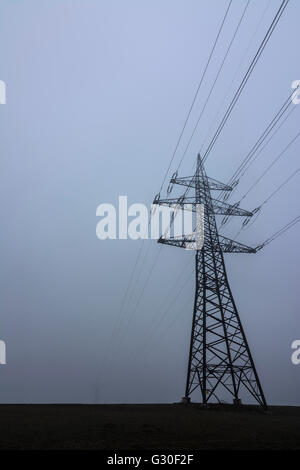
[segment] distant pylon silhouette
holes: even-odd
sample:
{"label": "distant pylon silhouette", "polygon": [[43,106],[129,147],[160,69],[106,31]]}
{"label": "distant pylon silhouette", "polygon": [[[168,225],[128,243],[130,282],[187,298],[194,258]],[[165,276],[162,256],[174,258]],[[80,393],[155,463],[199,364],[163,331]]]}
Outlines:
{"label": "distant pylon silhouette", "polygon": [[[195,212],[198,204],[202,204],[204,208],[204,243],[202,249],[196,249],[195,256],[195,263],[196,285],[185,394],[185,400],[189,401],[193,392],[200,388],[202,401],[205,404],[211,401],[221,402],[220,393],[222,389],[231,395],[235,404],[241,404],[240,392],[247,392],[263,407],[267,407],[265,398],[229,284],[226,272],[223,253],[256,253],[255,249],[219,235],[216,222],[216,215],[233,216],[231,215],[251,217],[252,213],[239,208],[237,204],[231,205],[212,198],[211,190],[231,191],[231,187],[207,177],[202,160],[198,154],[196,171],[193,176],[180,178],[175,174],[171,180],[171,185],[176,184],[185,186],[194,189],[194,196],[188,198],[184,195],[177,199],[156,197],[154,203],[169,206],[191,204]],[[192,240],[190,236],[180,238],[171,236],[167,238],[161,237],[158,242],[184,248],[190,246]]]}

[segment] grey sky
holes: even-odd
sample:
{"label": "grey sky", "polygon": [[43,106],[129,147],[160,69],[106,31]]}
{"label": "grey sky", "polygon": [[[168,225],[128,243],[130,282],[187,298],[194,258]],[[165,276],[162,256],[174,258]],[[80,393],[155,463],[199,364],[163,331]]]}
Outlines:
{"label": "grey sky", "polygon": [[[106,1],[52,0],[2,1],[0,7],[0,78],[7,84],[7,105],[0,105],[0,133],[1,289],[0,337],[7,343],[7,365],[0,368],[0,401],[5,402],[94,402],[148,402],[174,402],[183,395],[192,312],[194,283],[192,253],[163,246],[148,285],[138,305],[140,293],[159,248],[155,241],[146,241],[143,253],[147,253],[135,290],[122,314],[116,333],[111,335],[141,241],[101,241],[96,238],[96,207],[103,202],[116,203],[119,195],[128,195],[129,203],[140,202],[150,204],[159,188],[228,2],[224,0]],[[291,342],[300,338],[299,303],[299,225],[256,255],[226,255],[226,261],[232,288],[268,402],[275,404],[300,404],[300,367],[291,363]],[[226,182],[292,90],[291,82],[300,78],[298,45],[300,2],[291,0],[233,113],[207,162],[207,174]],[[189,176],[196,155],[240,61],[244,59],[227,101],[231,98],[280,4],[279,0],[252,0],[227,62],[179,173]],[[240,235],[240,241],[255,246],[299,213],[299,178],[298,174],[265,208],[255,224]],[[247,173],[231,201],[238,200],[262,171],[300,129],[300,105]],[[227,22],[173,167],[176,167],[246,1],[234,0]],[[243,207],[253,209],[299,166],[299,140],[243,202]],[[150,333],[173,298],[189,276],[182,293],[161,324]],[[267,3],[269,7],[246,55],[245,51]],[[233,237],[240,225],[238,221],[226,226],[226,234]],[[218,124],[226,108],[225,103],[218,118]],[[173,286],[182,269],[182,279]]]}

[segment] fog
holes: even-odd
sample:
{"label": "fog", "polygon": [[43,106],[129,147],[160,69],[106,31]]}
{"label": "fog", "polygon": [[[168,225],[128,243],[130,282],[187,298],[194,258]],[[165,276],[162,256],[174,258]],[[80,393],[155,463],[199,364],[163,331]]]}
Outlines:
{"label": "fog", "polygon": [[[194,294],[193,253],[172,247],[158,245],[155,240],[99,240],[96,235],[96,209],[101,202],[117,205],[119,196],[126,195],[129,203],[151,204],[160,187],[228,3],[224,0],[80,1],[2,0],[0,7],[0,79],[6,82],[6,105],[0,105],[0,140],[1,286],[0,339],[6,342],[7,364],[0,367],[0,401],[6,403],[51,403],[55,402],[106,403],[175,402],[183,396],[184,392]],[[291,363],[291,343],[300,337],[299,302],[299,225],[295,227],[256,254],[231,254],[225,256],[230,283],[267,400],[271,404],[300,404],[300,367]],[[298,46],[300,2],[291,0],[206,163],[207,175],[224,182],[228,180],[291,92],[291,82],[299,78]],[[180,176],[191,176],[196,156],[218,111],[212,136],[251,61],[281,2],[252,0],[215,88],[180,169]],[[238,240],[255,247],[299,214],[299,173],[267,203],[253,225],[239,235]],[[246,2],[234,0],[190,119],[168,176],[176,169]],[[229,203],[237,202],[299,130],[300,105],[293,112],[241,180]],[[272,169],[243,200],[241,207],[252,211],[299,166],[299,141],[296,141]],[[242,220],[233,220],[220,232],[234,238]],[[130,287],[130,278],[140,252]]]}

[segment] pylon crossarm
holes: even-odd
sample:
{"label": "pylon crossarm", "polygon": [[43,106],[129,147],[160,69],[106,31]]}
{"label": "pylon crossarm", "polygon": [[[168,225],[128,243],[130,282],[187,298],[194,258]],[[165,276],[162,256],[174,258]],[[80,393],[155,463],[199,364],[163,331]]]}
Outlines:
{"label": "pylon crossarm", "polygon": [[181,248],[186,248],[188,243],[190,244],[190,243],[194,241],[187,238],[165,238],[161,237],[158,239],[158,243],[169,245]]}
{"label": "pylon crossarm", "polygon": [[153,204],[161,205],[174,208],[174,206],[182,207],[186,204],[191,204],[192,206],[196,206],[194,197],[189,197],[182,195],[184,196],[182,196],[178,198],[172,198],[158,199],[153,201]]}
{"label": "pylon crossarm", "polygon": [[249,211],[239,208],[237,204],[231,205],[224,202],[211,198],[213,199],[211,199],[215,215],[219,215],[238,216],[252,217],[253,213]]}
{"label": "pylon crossarm", "polygon": [[[189,176],[191,177],[178,177],[170,179],[170,183],[185,186],[192,188],[196,188],[196,181],[194,176]],[[227,191],[232,191],[232,186],[227,185],[212,178],[208,177],[209,188],[212,190]]]}
{"label": "pylon crossarm", "polygon": [[230,239],[223,236],[219,236],[220,246],[223,252],[226,253],[256,253],[256,249]]}
{"label": "pylon crossarm", "polygon": [[[256,253],[256,249],[222,236],[219,236],[219,244],[215,244],[215,250],[220,252],[220,250],[224,253]],[[185,237],[179,237],[181,238],[173,237],[165,238],[161,237],[158,239],[158,243],[169,245],[181,248],[185,248],[185,249],[190,247],[192,243],[196,243],[196,239],[193,237],[187,236]]]}
{"label": "pylon crossarm", "polygon": [[[216,215],[231,216],[235,216],[252,217],[252,212],[243,209],[238,207],[237,204],[233,205],[228,204],[224,202],[215,199],[211,199],[213,212]],[[188,197],[184,195],[178,198],[155,199],[152,204],[156,204],[174,208],[176,205],[179,208],[189,209],[189,207],[183,207],[188,205],[192,211],[196,212],[196,206],[200,203],[196,201],[194,197]],[[207,210],[205,203],[204,205],[204,211]]]}
{"label": "pylon crossarm", "polygon": [[208,182],[209,184],[209,188],[212,190],[228,191],[232,191],[233,189],[233,187],[229,185],[223,183],[210,177],[207,177]]}

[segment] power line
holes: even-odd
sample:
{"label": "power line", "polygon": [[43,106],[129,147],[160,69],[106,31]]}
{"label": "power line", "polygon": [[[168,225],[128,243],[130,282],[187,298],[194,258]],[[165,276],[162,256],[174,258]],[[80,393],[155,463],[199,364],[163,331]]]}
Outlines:
{"label": "power line", "polygon": [[299,167],[282,183],[272,192],[268,198],[264,200],[260,207],[270,201],[289,181],[300,171],[300,167]]}
{"label": "power line", "polygon": [[[146,341],[146,354],[147,352],[147,341],[148,343],[148,349],[151,344],[151,341],[159,327],[167,316],[170,311],[175,304],[177,300],[181,295],[185,287],[190,281],[194,273],[192,270],[188,275],[184,282],[179,289],[176,290],[176,294],[168,304],[168,306],[164,309],[162,314],[156,323],[152,323],[151,328],[147,335],[143,341],[144,345]],[[174,283],[172,283],[172,287],[169,294],[167,295],[166,299],[169,299],[170,295],[174,293],[174,289],[178,282],[182,278],[183,272],[182,270]],[[185,268],[190,266],[190,260],[186,263]]]}
{"label": "power line", "polygon": [[[161,317],[159,321],[148,337],[148,342],[152,339],[159,327],[170,311],[175,304],[177,300],[181,295],[184,289],[191,280],[195,272],[191,272],[181,287],[177,292],[176,295],[171,301],[168,307],[164,312]],[[177,317],[173,318],[170,324],[163,330],[159,336],[159,338],[163,336],[166,333],[179,317],[178,315]],[[148,349],[146,345],[145,354],[146,356],[151,350],[151,343],[148,343]],[[181,309],[180,311],[180,315],[182,313]]]}
{"label": "power line", "polygon": [[[289,1],[290,0],[283,0],[280,7],[277,12],[273,20],[250,65],[230,105],[215,135],[217,138],[225,124],[246,84],[258,61],[270,38],[275,28]],[[222,24],[215,42],[214,48],[216,44],[227,15],[231,5],[231,1],[226,11]],[[205,154],[203,158],[203,163],[208,155],[212,147],[210,145]],[[166,179],[167,174],[166,174],[163,181],[161,188],[161,190]],[[191,186],[188,186],[185,192],[185,196],[186,195]],[[213,47],[208,63],[209,65],[210,59],[214,50]],[[200,84],[199,89],[202,83],[204,76],[203,74]],[[173,160],[173,156],[169,166],[169,169],[171,165]],[[204,72],[205,75],[208,66],[208,64]]]}
{"label": "power line", "polygon": [[277,25],[289,1],[290,0],[283,0],[280,7],[277,12],[273,20],[250,65],[228,108],[222,120],[203,157],[203,162],[206,161],[220,134],[225,125],[237,102],[256,65],[264,50]]}
{"label": "power line", "polygon": [[[217,44],[232,3],[232,0],[230,1],[227,7],[220,26],[212,48],[202,75],[195,94],[190,107],[183,127],[176,144],[172,157],[160,188],[160,193],[162,189],[168,174],[176,153],[187,124],[193,108],[200,90],[208,68]],[[143,248],[143,244],[142,244],[137,256],[133,269],[125,294],[124,299],[124,303],[122,302],[121,308],[118,317],[120,317],[125,305],[125,301],[127,297],[137,265],[140,258],[141,252]],[[115,325],[113,329],[113,335],[115,332]],[[119,321],[117,318],[117,324]],[[132,294],[130,298],[131,301]]]}
{"label": "power line", "polygon": [[209,56],[205,67],[203,72],[195,94],[194,96],[187,115],[185,120],[184,125],[181,131],[174,150],[168,167],[164,176],[159,192],[161,192],[174,159],[181,140],[189,119],[195,103],[200,90],[208,68],[210,63],[217,44],[224,25],[226,19],[233,0],[230,0],[226,10],[213,45],[212,49]]}
{"label": "power line", "polygon": [[[260,149],[252,159],[243,171],[239,176],[238,181],[242,180],[241,179],[246,173],[250,167],[257,159],[275,136],[290,116],[295,110],[297,108],[294,106],[289,112],[285,118],[275,130],[271,135],[270,137]],[[225,198],[224,196],[224,200],[228,198],[227,197]]]}
{"label": "power line", "polygon": [[[272,168],[280,159],[300,135],[300,130],[296,135],[280,153],[271,163],[261,175],[255,181],[241,198],[237,204],[239,205],[246,197],[252,190],[261,180]],[[223,219],[222,223],[221,221],[222,226],[226,225],[232,218],[229,214]],[[243,224],[243,226],[248,225],[249,219],[246,219]],[[246,168],[246,169],[243,174],[244,175],[247,169],[250,165]],[[278,129],[277,129],[273,135],[274,137],[274,135]],[[271,140],[269,139],[268,143]],[[294,108],[292,108],[292,112]]]}
{"label": "power line", "polygon": [[300,135],[300,130],[296,135],[286,146],[280,153],[266,169],[256,180],[250,187],[243,196],[240,201],[241,201],[246,198],[246,197],[252,190],[261,180],[272,168],[280,159],[287,151]]}
{"label": "power line", "polygon": [[[131,285],[133,281],[135,271],[142,252],[144,239],[143,239],[134,265],[132,270],[128,284],[123,296],[118,314],[115,319],[111,333],[108,340],[107,344],[110,345],[113,340],[113,339],[117,332],[118,327],[120,323],[121,318],[128,294],[130,290]],[[107,358],[108,351],[108,348],[105,349],[106,353],[102,358],[102,362],[101,365],[102,367],[104,363]]]}
{"label": "power line", "polygon": [[[292,104],[291,98],[292,94],[290,94],[271,121],[255,143],[245,157],[227,183],[229,185],[236,181],[243,171],[248,163],[252,160],[254,156],[257,151],[265,141],[276,125],[284,114]],[[272,137],[269,139],[268,144],[271,139],[275,136],[276,132],[274,132]],[[224,193],[225,192],[220,192],[220,198]],[[278,128],[278,130],[284,122],[284,120]],[[247,169],[251,165],[248,165]],[[246,169],[243,174],[244,176]]]}
{"label": "power line", "polygon": [[[147,277],[145,281],[141,292],[136,303],[134,308],[131,311],[131,313],[125,326],[125,331],[127,331],[132,321],[137,310],[144,293],[149,282],[153,271],[159,258],[162,246],[160,246],[154,259]],[[123,338],[124,340],[124,336],[123,334]]]}
{"label": "power line", "polygon": [[242,59],[236,69],[229,86],[219,107],[213,119],[207,132],[203,142],[199,151],[200,154],[202,154],[202,150],[214,125],[221,110],[228,96],[240,68],[245,59],[245,58],[258,31],[268,9],[269,9],[270,5],[272,2],[272,0],[269,0],[269,1],[262,14],[253,34],[252,35],[245,51],[243,55]]}
{"label": "power line", "polygon": [[[217,130],[202,159],[203,164],[207,158],[215,142],[223,128],[233,109],[246,84],[270,38],[273,33],[275,28],[279,21],[289,1],[290,0],[283,0],[280,7],[277,12],[270,25],[267,32],[264,37],[246,73],[231,102]],[[286,104],[291,105],[290,95],[288,99],[284,104],[263,134],[259,140],[264,136],[270,126],[271,126],[269,133],[273,128],[273,122],[277,117],[280,113],[280,115],[276,122],[281,116],[280,112],[282,111]],[[192,180],[190,184],[186,189],[183,196],[187,195],[191,187]]]}
{"label": "power line", "polygon": [[276,232],[271,236],[265,240],[262,244],[257,247],[256,249],[259,250],[261,249],[275,240],[279,237],[281,236],[287,231],[296,225],[300,220],[300,215],[296,217],[291,221]]}
{"label": "power line", "polygon": [[[143,257],[141,260],[140,266],[136,276],[136,281],[140,279],[143,270],[151,247],[151,243],[148,243],[148,245]],[[127,302],[127,308],[130,306],[132,299],[134,295],[135,287],[135,285],[133,285]],[[125,303],[124,305],[124,310],[125,308]]]}
{"label": "power line", "polygon": [[[166,173],[163,180],[160,190],[160,193],[164,184],[177,150],[182,136],[187,124],[189,118],[197,97],[210,62],[221,32],[230,8],[232,1],[231,0],[228,6],[224,16],[211,52],[199,84],[191,106],[188,113],[185,123],[176,145],[173,155]],[[219,76],[223,68],[225,62],[244,17],[247,9],[250,3],[250,0],[248,0],[246,5],[243,11],[228,47],[210,91],[208,96],[205,102],[189,142],[188,146],[189,146],[197,127],[203,114],[207,104],[215,86]],[[187,147],[183,155],[177,168],[178,170],[187,151],[188,147]]]}
{"label": "power line", "polygon": [[256,221],[260,214],[263,206],[269,202],[276,194],[294,178],[294,176],[300,172],[300,167],[299,167],[287,178],[278,186],[272,192],[253,212],[255,215],[254,220],[253,220],[249,218],[245,219],[241,227],[235,237],[235,240],[239,234],[244,230],[246,230],[250,228]]}
{"label": "power line", "polygon": [[178,171],[187,152],[191,142],[197,129],[204,112],[214,89],[218,79],[232,46],[241,24],[245,15],[247,9],[250,3],[250,0],[248,1],[244,9],[236,27],[234,33],[230,42],[227,48],[225,55],[219,68],[217,74],[211,87],[209,93],[203,106],[201,112],[190,137],[186,147],[178,165],[177,170]]}

